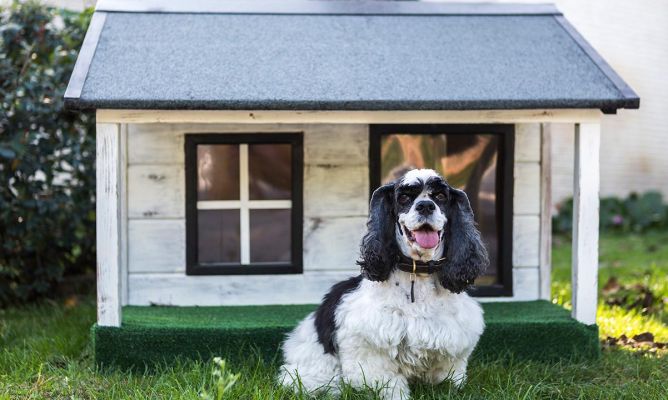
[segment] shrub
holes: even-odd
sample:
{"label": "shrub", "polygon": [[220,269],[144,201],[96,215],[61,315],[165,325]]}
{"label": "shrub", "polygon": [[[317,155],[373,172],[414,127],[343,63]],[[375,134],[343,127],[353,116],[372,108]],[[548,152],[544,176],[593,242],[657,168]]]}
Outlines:
{"label": "shrub", "polygon": [[67,112],[63,108],[63,95],[91,15],[90,11],[80,14],[55,11],[33,2],[15,3],[0,12],[0,298],[0,305],[25,300],[48,294],[65,274],[79,274],[94,270],[94,222],[95,152],[93,115]]}
{"label": "shrub", "polygon": [[[632,193],[625,199],[614,197],[600,198],[600,218],[599,222],[601,231],[612,232],[644,232],[651,229],[663,229],[668,228],[668,206],[664,204],[661,193],[654,191],[650,191],[643,194]],[[553,229],[554,233],[570,234],[572,230],[573,200],[569,199],[561,204],[558,208],[558,212],[553,218]]]}

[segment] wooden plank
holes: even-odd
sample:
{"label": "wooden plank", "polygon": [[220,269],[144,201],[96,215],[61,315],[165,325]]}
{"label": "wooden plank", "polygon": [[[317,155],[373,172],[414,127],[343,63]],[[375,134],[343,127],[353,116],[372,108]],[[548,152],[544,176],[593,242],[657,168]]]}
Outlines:
{"label": "wooden plank", "polygon": [[97,124],[96,129],[96,238],[97,260],[97,323],[101,326],[120,326],[121,322],[121,238],[120,204],[121,194],[120,190],[121,180],[120,155],[120,124]]}
{"label": "wooden plank", "polygon": [[352,270],[357,268],[355,263],[359,256],[359,247],[362,236],[366,230],[366,216],[358,217],[334,218],[305,218],[304,233],[304,250],[303,259],[305,271],[324,270]]}
{"label": "wooden plank", "polygon": [[596,109],[505,110],[453,111],[269,111],[259,110],[237,111],[213,110],[143,110],[99,109],[96,114],[98,122],[155,123],[231,123],[255,124],[280,123],[290,124],[303,123],[358,124],[381,123],[513,123],[560,122],[568,123],[581,122],[596,122],[600,119],[601,111]]}
{"label": "wooden plank", "polygon": [[543,124],[541,135],[541,174],[540,181],[541,203],[540,205],[541,209],[540,216],[541,220],[540,231],[540,263],[539,267],[540,273],[540,298],[546,300],[551,300],[551,264],[552,242],[552,202],[551,169],[551,124]]}
{"label": "wooden plank", "polygon": [[540,148],[541,132],[539,123],[531,123],[527,124],[516,124],[515,141],[515,162],[539,162],[541,157]]}
{"label": "wooden plank", "polygon": [[368,212],[369,186],[368,180],[369,178],[368,165],[306,165],[304,173],[304,216],[309,217],[352,216],[366,216]]}
{"label": "wooden plank", "polygon": [[99,38],[105,24],[107,12],[95,12],[91,18],[82,44],[79,50],[77,59],[64,95],[65,101],[76,100],[80,98],[86,78],[87,78],[89,69],[98,44]]}
{"label": "wooden plank", "polygon": [[366,165],[368,157],[368,125],[362,124],[295,124],[289,125],[279,124],[166,124],[146,123],[148,124],[129,124],[129,154],[128,158],[130,164],[184,164],[184,134],[189,133],[222,133],[226,134],[259,132],[264,133],[304,132],[304,163],[310,165]]}
{"label": "wooden plank", "polygon": [[249,176],[249,165],[248,144],[241,144],[239,147],[240,194],[240,202],[241,206],[240,215],[240,263],[246,265],[250,264],[250,213],[248,208],[249,192],[249,187],[250,183]]}
{"label": "wooden plank", "polygon": [[128,159],[129,163],[134,165],[143,164],[155,165],[156,164],[184,164],[184,136],[182,132],[176,130],[174,126],[170,124],[129,124],[128,127]]}
{"label": "wooden plank", "polygon": [[600,124],[590,123],[576,124],[575,131],[574,203],[573,222],[572,297],[572,314],[575,319],[586,324],[596,324],[597,301],[599,214],[599,187],[600,181],[599,168]]}
{"label": "wooden plank", "polygon": [[515,215],[538,215],[540,212],[540,164],[533,162],[516,162],[514,168],[514,198],[513,211]]}
{"label": "wooden plank", "polygon": [[121,124],[120,129],[120,166],[120,209],[121,241],[120,249],[121,257],[121,304],[126,306],[128,297],[128,232],[128,188],[127,165],[127,150],[128,124]]}
{"label": "wooden plank", "polygon": [[130,274],[130,289],[129,301],[131,305],[209,306],[236,305],[293,304],[312,304],[319,303],[324,295],[335,283],[359,274],[359,270],[352,269],[345,271],[319,271],[310,273],[287,275],[249,275],[185,276],[181,273],[169,274]]}
{"label": "wooden plank", "polygon": [[128,170],[128,180],[129,188],[128,211],[129,218],[185,218],[185,182],[183,165],[129,165]]}
{"label": "wooden plank", "polygon": [[539,299],[539,272],[538,268],[515,268],[513,271],[513,296],[503,297],[481,297],[475,298],[481,302],[499,302],[522,301],[530,301]]}
{"label": "wooden plank", "polygon": [[527,267],[535,268],[539,266],[539,245],[540,217],[537,215],[533,216],[513,216],[513,264],[514,270],[518,268]]}
{"label": "wooden plank", "polygon": [[[197,201],[197,209],[203,210],[241,209],[242,205],[242,202],[239,200],[209,200],[205,201]],[[292,207],[292,200],[246,200],[244,203],[249,209],[288,209]]]}
{"label": "wooden plank", "polygon": [[309,165],[327,166],[334,165],[368,165],[369,128],[367,124],[311,124],[303,126],[304,134],[304,164]]}
{"label": "wooden plank", "polygon": [[513,300],[520,301],[524,301],[537,300],[539,297],[539,268],[513,268]]}
{"label": "wooden plank", "polygon": [[129,273],[166,272],[185,272],[185,219],[176,219],[174,220],[130,220],[128,225],[129,249]]}

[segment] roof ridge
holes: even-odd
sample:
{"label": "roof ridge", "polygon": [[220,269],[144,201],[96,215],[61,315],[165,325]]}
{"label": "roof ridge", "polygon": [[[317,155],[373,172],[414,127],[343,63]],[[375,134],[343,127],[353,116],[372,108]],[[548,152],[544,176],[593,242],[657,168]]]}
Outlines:
{"label": "roof ridge", "polygon": [[537,4],[515,3],[491,3],[487,2],[475,3],[412,1],[354,0],[283,0],[279,1],[263,0],[226,0],[222,1],[208,0],[144,0],[140,2],[135,0],[99,0],[95,11],[138,13],[201,13],[224,14],[265,14],[288,15],[449,15],[562,15],[553,4],[543,3]]}

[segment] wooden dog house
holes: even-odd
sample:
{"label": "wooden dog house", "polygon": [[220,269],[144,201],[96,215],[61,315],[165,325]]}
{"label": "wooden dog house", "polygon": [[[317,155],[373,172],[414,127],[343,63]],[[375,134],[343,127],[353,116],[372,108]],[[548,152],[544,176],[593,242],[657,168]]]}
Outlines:
{"label": "wooden dog house", "polygon": [[[575,132],[575,185],[573,237],[573,318],[586,325],[595,324],[597,300],[599,152],[601,115],[622,108],[639,108],[639,98],[552,5],[339,1],[99,1],[64,99],[68,108],[97,110],[97,155],[98,347],[118,332],[128,332],[150,318],[149,305],[193,307],[236,306],[315,304],[332,284],[358,272],[355,262],[366,221],[370,191],[411,167],[434,168],[469,195],[493,262],[488,272],[471,293],[486,302],[524,302],[550,298],[550,124],[571,123]],[[293,318],[283,322],[290,327],[305,309],[297,307]]]}

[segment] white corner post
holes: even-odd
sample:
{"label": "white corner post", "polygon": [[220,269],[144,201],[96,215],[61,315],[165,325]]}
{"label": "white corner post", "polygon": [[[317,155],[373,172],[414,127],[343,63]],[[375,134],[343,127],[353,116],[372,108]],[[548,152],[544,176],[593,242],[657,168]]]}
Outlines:
{"label": "white corner post", "polygon": [[552,127],[550,123],[541,123],[541,138],[540,142],[541,146],[540,184],[540,242],[539,275],[540,286],[539,291],[540,299],[551,301],[551,262],[552,240],[552,203],[551,188],[552,184],[551,173],[551,131]]}
{"label": "white corner post", "polygon": [[575,149],[573,215],[572,270],[572,317],[587,325],[596,324],[597,300],[599,223],[599,191],[600,173],[599,160],[600,138],[600,123],[582,123],[575,125]]}
{"label": "white corner post", "polygon": [[97,323],[101,326],[119,327],[121,323],[121,234],[122,230],[121,219],[121,188],[122,184],[121,167],[121,137],[120,124],[105,123],[96,125],[96,236],[97,258]]}

